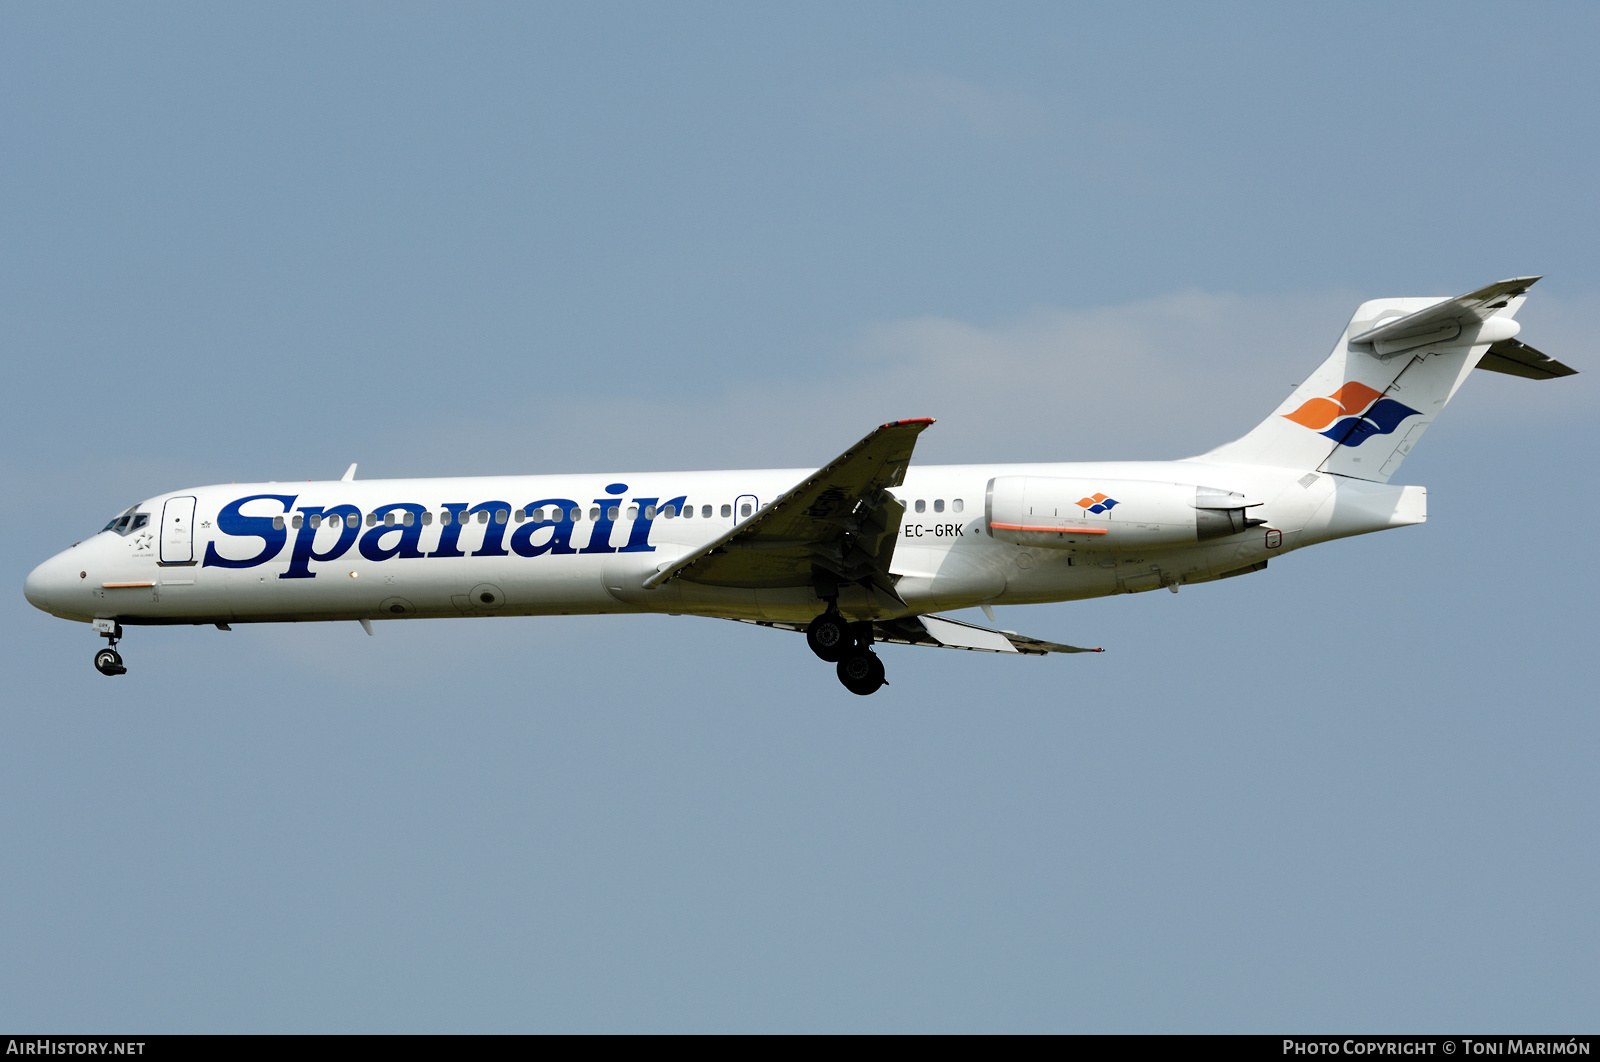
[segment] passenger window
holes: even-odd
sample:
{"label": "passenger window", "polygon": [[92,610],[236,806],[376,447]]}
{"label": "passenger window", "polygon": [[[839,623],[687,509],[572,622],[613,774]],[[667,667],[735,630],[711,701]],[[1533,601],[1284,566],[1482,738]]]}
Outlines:
{"label": "passenger window", "polygon": [[424,511],[421,520],[423,526],[427,526],[431,525],[433,519],[433,515],[431,511]]}
{"label": "passenger window", "polygon": [[732,516],[732,507],[728,504],[723,504],[721,507],[721,516],[725,518]]}
{"label": "passenger window", "polygon": [[952,511],[958,513],[963,512],[964,504],[962,499],[957,498],[952,500]]}
{"label": "passenger window", "polygon": [[683,511],[684,518],[692,518],[694,515],[694,506],[685,504]]}
{"label": "passenger window", "polygon": [[452,522],[452,514],[448,509],[441,512],[439,517],[441,525],[450,525]]}
{"label": "passenger window", "polygon": [[515,522],[520,523],[526,519],[526,514],[525,510],[521,508],[518,508],[512,511]]}
{"label": "passenger window", "polygon": [[926,508],[926,504],[925,500],[919,499],[915,503],[914,510],[918,513],[923,513]]}
{"label": "passenger window", "polygon": [[312,529],[320,529],[322,518],[320,514],[311,514],[309,517],[309,522]]}
{"label": "passenger window", "polygon": [[377,525],[377,516],[373,513],[368,513],[366,516],[366,523],[369,528]]}
{"label": "passenger window", "polygon": [[668,519],[674,518],[676,514],[676,506],[669,504],[663,507],[659,511],[661,515]]}
{"label": "passenger window", "polygon": [[395,513],[391,511],[385,514],[383,518],[384,527],[393,527],[395,524]]}
{"label": "passenger window", "polygon": [[608,519],[615,521],[619,518],[620,512],[620,507],[615,505],[608,507],[607,514]]}
{"label": "passenger window", "polygon": [[[654,519],[658,512],[656,505],[649,505],[645,507],[645,519]],[[639,506],[631,506],[628,511],[628,519],[632,520],[637,518],[639,514]]]}
{"label": "passenger window", "polygon": [[710,518],[712,515],[712,506],[708,504],[701,507],[701,518]]}
{"label": "passenger window", "polygon": [[290,527],[297,530],[302,527],[302,515],[296,514],[291,519]]}
{"label": "passenger window", "polygon": [[508,522],[509,516],[509,510],[504,509],[500,509],[495,511],[495,522],[498,524],[504,524]]}
{"label": "passenger window", "polygon": [[580,522],[582,517],[582,509],[576,507],[570,510],[570,520],[574,523]]}
{"label": "passenger window", "polygon": [[284,530],[285,524],[282,515],[273,517],[273,526],[275,530]]}
{"label": "passenger window", "polygon": [[592,521],[597,521],[600,517],[600,511],[599,507],[591,507],[589,515],[589,519]]}
{"label": "passenger window", "polygon": [[752,513],[752,506],[748,503],[746,503],[741,506],[741,517],[746,518],[750,517]]}
{"label": "passenger window", "polygon": [[532,520],[537,523],[542,523],[545,518],[545,514],[544,509],[541,508],[532,510],[530,515]]}
{"label": "passenger window", "polygon": [[933,511],[936,513],[942,513],[945,509],[945,503],[943,499],[936,499],[933,504]]}

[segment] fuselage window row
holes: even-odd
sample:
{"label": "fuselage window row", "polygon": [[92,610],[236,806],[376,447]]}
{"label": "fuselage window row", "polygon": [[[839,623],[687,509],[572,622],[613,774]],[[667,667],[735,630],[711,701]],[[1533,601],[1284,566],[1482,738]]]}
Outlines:
{"label": "fuselage window row", "polygon": [[[964,499],[956,498],[951,501],[950,506],[952,512],[961,513],[964,509]],[[917,499],[914,504],[914,511],[920,514],[927,511],[927,503],[925,499]],[[934,499],[933,504],[933,513],[941,513],[945,511],[945,499]]]}
{"label": "fuselage window row", "polygon": [[[559,520],[564,516],[573,523],[583,522],[585,510],[576,507],[565,513],[556,509],[548,511],[544,508],[476,510],[476,521],[486,525],[492,517],[496,524],[532,520],[535,524]],[[287,520],[282,515],[273,517],[274,530],[301,529],[308,519],[310,528],[319,529],[325,522],[334,527],[340,520],[340,515],[311,514],[307,517],[297,513]],[[644,506],[643,515],[646,520],[696,517],[695,505],[685,503],[680,511],[676,504]],[[149,523],[149,515],[124,513],[103,528],[124,535]],[[380,518],[384,527],[415,526],[419,520],[418,515],[409,510],[387,512]],[[473,512],[454,513],[448,508],[438,514],[439,524],[468,523],[473,520]],[[624,518],[620,505],[611,505],[605,509],[605,518],[614,521]],[[363,519],[352,512],[344,517],[345,527],[360,527]],[[363,521],[367,527],[377,527],[380,521],[378,514],[368,512]],[[429,527],[434,523],[434,512],[425,511],[420,514],[420,524]],[[713,505],[705,504],[700,507],[699,518],[710,519],[713,515]],[[625,519],[634,520],[640,517],[639,506],[627,507]],[[601,507],[589,508],[588,521],[601,520]],[[722,504],[719,511],[723,518],[732,518],[732,504]],[[749,517],[753,509],[748,502],[741,506],[741,516]],[[954,504],[954,511],[961,512],[961,503],[958,499]],[[943,511],[943,500],[936,503],[935,511]]]}

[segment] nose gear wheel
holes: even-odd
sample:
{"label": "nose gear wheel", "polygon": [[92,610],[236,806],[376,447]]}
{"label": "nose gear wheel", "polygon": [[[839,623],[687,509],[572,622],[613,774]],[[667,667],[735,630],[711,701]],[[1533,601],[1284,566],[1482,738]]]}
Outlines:
{"label": "nose gear wheel", "polygon": [[108,647],[99,650],[94,656],[94,666],[100,673],[109,676],[113,676],[125,674],[127,670],[120,655],[114,648]]}

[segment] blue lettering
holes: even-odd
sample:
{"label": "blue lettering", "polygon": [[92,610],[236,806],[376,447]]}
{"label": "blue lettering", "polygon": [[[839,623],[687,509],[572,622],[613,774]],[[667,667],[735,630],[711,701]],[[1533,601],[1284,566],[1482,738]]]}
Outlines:
{"label": "blue lettering", "polygon": [[[281,579],[302,578],[314,578],[316,573],[309,571],[309,561],[327,561],[339,558],[349,550],[359,535],[360,512],[355,506],[346,504],[332,507],[325,510],[321,507],[302,507],[298,510],[303,516],[302,525],[296,537],[288,570],[277,577]],[[332,549],[322,554],[315,552],[314,543],[318,530],[312,523],[312,516],[321,516],[328,521],[339,521],[339,537]]]}
{"label": "blue lettering", "polygon": [[466,556],[457,546],[465,513],[470,503],[446,503],[442,507],[449,515],[449,521],[441,523],[440,537],[434,551],[428,554],[429,557],[438,557],[457,558]]}
{"label": "blue lettering", "polygon": [[475,506],[469,510],[467,515],[481,512],[485,514],[486,526],[483,542],[480,548],[470,555],[474,556],[508,556],[507,550],[501,544],[507,527],[503,520],[509,519],[510,504],[502,501],[488,501]]}
{"label": "blue lettering", "polygon": [[[361,538],[359,549],[362,556],[374,562],[381,561],[397,556],[404,559],[415,559],[424,557],[418,545],[422,528],[421,519],[425,507],[414,503],[393,503],[373,510],[373,515],[380,521]],[[405,526],[403,521],[391,526],[384,523],[383,518],[391,512],[412,514],[411,526]],[[385,548],[380,543],[384,535],[398,532],[400,539],[393,547]]]}
{"label": "blue lettering", "polygon": [[[530,520],[517,529],[511,539],[511,549],[519,556],[532,557],[547,553],[555,555],[572,554],[578,552],[570,544],[570,538],[575,526],[571,514],[578,504],[570,499],[548,498],[529,503],[526,507],[529,511],[549,507],[554,508],[556,519],[554,523],[536,523]],[[553,528],[551,537],[543,543],[533,544],[533,534],[547,527]]]}
{"label": "blue lettering", "polygon": [[[664,506],[657,507],[655,516],[646,516],[649,509],[656,506],[658,499],[653,498],[635,498],[631,500],[639,507],[639,515],[633,520],[628,543],[617,552],[646,552],[655,551],[656,547],[649,544],[648,539],[654,520]],[[681,509],[686,496],[679,496],[664,503]]]}
{"label": "blue lettering", "polygon": [[249,502],[266,499],[280,502],[286,514],[298,496],[262,494],[241,498],[225,506],[217,516],[217,530],[223,534],[234,537],[260,537],[264,543],[261,552],[248,560],[233,560],[222,556],[217,552],[214,542],[208,542],[206,553],[202,566],[215,566],[227,568],[248,568],[262,564],[274,558],[282,549],[287,539],[286,529],[274,526],[274,516],[255,517],[241,515],[240,508]]}

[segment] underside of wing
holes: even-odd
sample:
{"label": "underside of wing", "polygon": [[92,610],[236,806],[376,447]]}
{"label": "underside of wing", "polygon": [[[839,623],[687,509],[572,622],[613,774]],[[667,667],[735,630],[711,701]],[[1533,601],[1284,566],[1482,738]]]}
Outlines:
{"label": "underside of wing", "polygon": [[888,573],[904,508],[888,491],[902,483],[918,435],[934,422],[929,418],[885,423],[822,469],[711,544],[651,576],[643,585],[650,589],[675,579],[718,586],[753,588],[816,586],[820,596],[832,596],[842,582],[875,586],[893,596],[893,585]]}
{"label": "underside of wing", "polygon": [[[1036,639],[1009,631],[995,630],[938,615],[925,615],[873,621],[873,641],[976,651],[1042,656],[1052,653],[1073,653],[1104,652],[1102,648],[1084,648]],[[806,631],[806,624],[775,621],[739,620],[752,624],[800,632]]]}

